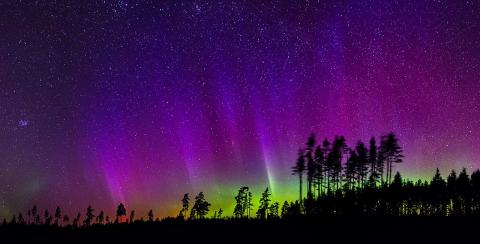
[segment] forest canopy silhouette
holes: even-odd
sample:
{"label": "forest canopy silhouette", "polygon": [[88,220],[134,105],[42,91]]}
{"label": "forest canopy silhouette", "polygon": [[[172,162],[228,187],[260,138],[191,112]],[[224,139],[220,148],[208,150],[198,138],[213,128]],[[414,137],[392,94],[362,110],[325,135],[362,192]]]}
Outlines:
{"label": "forest canopy silhouette", "polygon": [[[380,137],[379,143],[373,136],[367,145],[360,141],[350,148],[342,135],[319,142],[313,133],[309,136],[305,145],[298,150],[296,161],[292,162],[291,172],[298,180],[298,199],[294,201],[273,202],[269,186],[259,196],[258,207],[254,209],[254,195],[248,186],[241,186],[232,198],[234,205],[233,213],[225,213],[222,208],[214,209],[202,191],[194,196],[186,192],[179,202],[178,215],[161,218],[157,217],[153,209],[148,210],[147,216],[137,217],[135,210],[128,210],[123,203],[118,204],[113,216],[108,216],[104,210],[97,210],[91,205],[74,215],[67,215],[59,205],[52,213],[47,209],[43,211],[35,205],[25,213],[14,214],[10,219],[4,218],[0,228],[0,239],[30,242],[34,240],[56,240],[83,243],[93,240],[100,242],[116,242],[149,241],[158,239],[185,242],[197,241],[200,236],[215,229],[217,238],[211,242],[222,242],[239,231],[258,235],[263,241],[287,242],[316,239],[311,235],[284,235],[292,231],[303,231],[313,233],[321,230],[321,239],[336,241],[368,240],[373,242],[392,237],[396,229],[408,226],[412,234],[444,241],[444,236],[440,234],[455,230],[473,230],[478,226],[475,216],[480,216],[480,171],[476,170],[470,176],[464,168],[458,173],[454,170],[444,179],[437,168],[430,181],[404,179],[395,167],[404,161],[403,151],[395,134],[391,133]],[[396,236],[397,241],[409,241],[408,236]],[[441,226],[438,218],[450,218]],[[349,235],[344,235],[344,229],[348,226]],[[183,236],[186,231],[192,235]]]}
{"label": "forest canopy silhouette", "polygon": [[330,142],[327,138],[320,142],[313,133],[309,136],[305,146],[298,150],[297,158],[291,169],[291,173],[298,177],[298,200],[291,202],[272,202],[270,190],[267,186],[261,194],[258,208],[254,210],[252,201],[253,195],[248,186],[242,186],[232,200],[235,204],[233,213],[225,213],[221,208],[213,211],[204,193],[200,191],[192,200],[189,193],[183,194],[178,215],[160,219],[156,217],[153,210],[149,210],[146,217],[136,218],[134,209],[128,212],[124,204],[120,202],[114,216],[107,216],[103,210],[97,211],[91,206],[71,217],[58,206],[52,214],[47,208],[43,212],[35,205],[25,213],[19,213],[3,220],[3,227],[14,226],[34,226],[38,225],[71,228],[87,228],[94,225],[128,224],[140,222],[155,222],[171,220],[188,221],[211,219],[221,219],[226,220],[252,218],[267,220],[306,217],[337,216],[463,216],[480,215],[480,171],[476,170],[470,176],[464,167],[458,174],[454,169],[444,180],[438,168],[430,181],[413,181],[403,178],[399,172],[394,173],[395,166],[404,161],[403,151],[395,134],[390,133],[381,137],[378,143],[376,138],[372,136],[367,145],[361,141],[350,147],[346,143],[344,136],[337,136]]}

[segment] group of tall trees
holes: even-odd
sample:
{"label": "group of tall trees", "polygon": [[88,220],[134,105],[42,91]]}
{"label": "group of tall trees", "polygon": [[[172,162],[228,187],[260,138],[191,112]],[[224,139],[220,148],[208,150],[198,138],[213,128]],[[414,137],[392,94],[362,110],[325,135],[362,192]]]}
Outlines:
{"label": "group of tall trees", "polygon": [[313,198],[322,196],[329,192],[336,191],[343,187],[349,189],[365,187],[367,184],[374,185],[386,183],[391,183],[394,164],[402,162],[403,157],[402,150],[395,135],[391,133],[381,137],[380,146],[377,146],[376,139],[371,137],[368,149],[364,142],[358,141],[355,147],[351,148],[347,146],[346,139],[342,136],[337,136],[331,143],[327,138],[318,146],[315,135],[311,134],[307,141],[305,148],[299,150],[297,159],[295,164],[292,168],[292,173],[298,176],[299,182],[299,202],[303,201],[303,188],[304,175],[306,179],[307,198]]}
{"label": "group of tall trees", "polygon": [[[470,176],[464,168],[459,174],[453,169],[445,180],[438,169],[430,181],[416,181],[404,180],[399,172],[393,173],[394,166],[403,161],[402,149],[395,134],[391,133],[381,137],[379,145],[373,136],[367,145],[359,141],[352,147],[348,147],[343,136],[336,136],[331,143],[327,138],[318,144],[314,133],[309,136],[304,148],[299,150],[292,173],[298,177],[299,187],[299,200],[292,202],[285,201],[282,206],[277,202],[272,203],[270,190],[268,186],[261,194],[255,216],[252,215],[253,205],[253,195],[248,186],[240,187],[236,195],[232,218],[253,218],[264,219],[287,218],[297,216],[360,215],[399,216],[403,215],[438,216],[461,215],[480,215],[480,171],[476,170]],[[92,206],[87,207],[84,216],[80,212],[71,220],[58,206],[52,216],[47,208],[42,214],[36,206],[28,210],[26,216],[21,213],[14,215],[10,221],[4,219],[3,224],[69,226],[77,227],[82,226],[88,227],[93,224],[106,224],[144,222],[143,217],[135,221],[135,210],[131,211],[128,217],[126,207],[119,203],[114,218],[110,218],[102,209],[97,215]],[[180,220],[202,220],[208,217],[211,205],[206,199],[204,193],[200,192],[196,195],[192,204],[188,192],[181,198],[181,208],[176,218]],[[152,209],[147,212],[147,222],[159,221]],[[213,215],[214,220],[224,218],[221,207]],[[306,187],[306,196],[302,195]]]}

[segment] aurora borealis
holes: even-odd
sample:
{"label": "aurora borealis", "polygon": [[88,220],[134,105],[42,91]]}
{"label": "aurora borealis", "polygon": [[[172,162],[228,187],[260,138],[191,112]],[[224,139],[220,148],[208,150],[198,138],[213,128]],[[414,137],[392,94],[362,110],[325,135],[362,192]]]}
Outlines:
{"label": "aurora borealis", "polygon": [[1,1],[0,10],[0,217],[23,211],[35,204],[42,208],[54,209],[58,205],[73,214],[92,204],[96,210],[113,211],[119,201],[142,216],[152,207],[158,216],[178,213],[183,193],[204,191],[214,210],[222,207],[230,215],[235,191],[243,185],[250,186],[257,195],[267,186],[271,187],[274,200],[294,199],[297,195],[296,178],[289,173],[298,149],[304,145],[309,134],[314,131],[320,139],[344,134],[349,145],[394,131],[405,151],[405,162],[396,168],[409,178],[431,177],[436,166],[444,172],[465,167],[470,170],[480,166],[480,3],[475,1],[169,1],[132,1],[80,2]]}

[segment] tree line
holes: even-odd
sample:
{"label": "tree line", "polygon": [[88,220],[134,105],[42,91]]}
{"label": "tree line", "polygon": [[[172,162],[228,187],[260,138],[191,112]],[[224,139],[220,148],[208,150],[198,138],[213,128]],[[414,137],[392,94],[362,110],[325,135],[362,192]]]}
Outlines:
{"label": "tree line", "polygon": [[[248,186],[240,187],[234,199],[235,206],[231,215],[225,217],[222,209],[215,210],[209,218],[211,204],[207,201],[204,192],[197,193],[192,203],[188,192],[181,198],[181,207],[177,216],[166,218],[187,221],[210,219],[284,219],[305,216],[350,216],[355,215],[378,216],[461,216],[480,215],[480,171],[476,170],[470,176],[464,167],[458,174],[453,169],[445,180],[437,169],[431,180],[404,180],[399,172],[394,173],[395,165],[403,162],[403,151],[395,134],[390,133],[381,137],[378,146],[375,136],[370,139],[368,146],[359,140],[354,147],[348,147],[343,136],[336,136],[331,143],[327,138],[318,144],[315,134],[310,134],[304,148],[299,149],[297,158],[292,169],[292,174],[298,177],[299,191],[298,200],[292,202],[284,201],[282,205],[271,200],[271,193],[268,187],[262,192],[259,201],[259,207],[253,212],[253,195]],[[85,227],[95,224],[99,225],[141,222],[157,222],[161,220],[155,217],[153,210],[149,210],[146,218],[135,219],[135,209],[128,214],[124,205],[120,202],[113,217],[107,216],[103,210],[96,213],[92,206],[88,206],[83,214],[77,213],[73,219],[64,213],[58,206],[52,215],[47,208],[42,214],[36,205],[28,210],[26,216],[20,213],[9,220],[3,219],[3,225],[35,225]],[[302,194],[306,187],[306,197]]]}

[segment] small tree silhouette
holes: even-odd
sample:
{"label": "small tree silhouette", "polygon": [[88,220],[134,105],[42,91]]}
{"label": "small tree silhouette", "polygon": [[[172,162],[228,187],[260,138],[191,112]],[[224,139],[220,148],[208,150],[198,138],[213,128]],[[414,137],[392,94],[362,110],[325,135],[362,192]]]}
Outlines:
{"label": "small tree silhouette", "polygon": [[245,215],[249,216],[249,211],[251,204],[251,195],[248,187],[244,186],[239,189],[238,192],[237,196],[235,198],[236,204],[234,208],[234,217],[239,218],[241,218],[245,216]]}
{"label": "small tree silhouette", "polygon": [[95,216],[94,213],[93,215],[94,210],[90,205],[87,208],[86,213],[86,217],[84,221],[85,226],[90,226]]}
{"label": "small tree silhouette", "polygon": [[74,227],[78,227],[81,216],[81,215],[79,212],[76,217],[73,221],[73,225]]}
{"label": "small tree silhouette", "polygon": [[281,216],[282,218],[286,218],[287,217],[290,206],[288,202],[286,201],[285,200],[282,206],[281,212]]}
{"label": "small tree silhouette", "polygon": [[127,213],[124,205],[122,204],[124,203],[120,203],[117,208],[116,214],[116,218],[115,222],[118,223],[122,223],[126,222],[126,215]]}
{"label": "small tree silhouette", "polygon": [[18,222],[20,225],[24,225],[25,223],[25,221],[23,217],[23,214],[20,212],[18,215]]}
{"label": "small tree silhouette", "polygon": [[44,213],[45,225],[47,225],[47,226],[51,224],[52,220],[52,216],[50,216],[50,214],[47,208]]}
{"label": "small tree silhouette", "polygon": [[104,212],[102,209],[97,217],[97,223],[100,224],[104,224],[105,216],[104,217]]}
{"label": "small tree silhouette", "polygon": [[55,223],[54,223],[57,227],[60,223],[60,220],[62,216],[61,214],[61,210],[59,206],[58,205],[55,211],[54,218],[55,216]]}
{"label": "small tree silhouette", "polygon": [[217,217],[218,219],[222,219],[223,217],[223,211],[221,207],[218,211]]}
{"label": "small tree silhouette", "polygon": [[134,223],[135,211],[136,210],[132,210],[130,214],[130,218],[129,219],[130,223]]}
{"label": "small tree silhouette", "polygon": [[276,202],[272,204],[271,204],[268,210],[268,218],[279,218],[279,204],[280,203]]}
{"label": "small tree silhouette", "polygon": [[148,213],[148,218],[149,222],[153,222],[154,218],[154,214],[152,209],[150,209]]}
{"label": "small tree silhouette", "polygon": [[187,213],[189,209],[189,200],[190,202],[189,194],[187,193],[185,193],[182,199],[182,208],[179,214],[179,218],[180,216],[184,220],[187,215]]}

